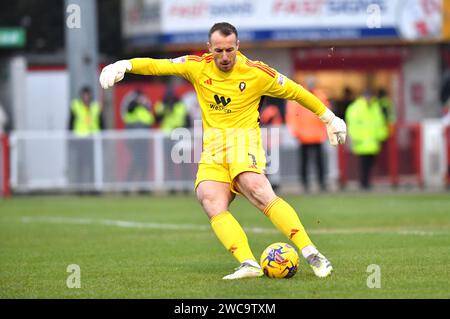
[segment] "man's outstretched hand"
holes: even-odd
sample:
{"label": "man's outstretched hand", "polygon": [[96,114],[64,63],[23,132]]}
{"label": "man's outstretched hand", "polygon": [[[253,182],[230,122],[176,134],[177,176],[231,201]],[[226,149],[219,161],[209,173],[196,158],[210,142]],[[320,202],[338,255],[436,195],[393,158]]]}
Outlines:
{"label": "man's outstretched hand", "polygon": [[103,89],[107,89],[111,87],[116,83],[120,81],[124,78],[126,71],[131,71],[132,66],[130,60],[121,60],[111,64],[110,64],[103,68],[100,76],[99,81]]}
{"label": "man's outstretched hand", "polygon": [[335,115],[331,110],[327,109],[326,111],[320,118],[326,126],[329,139],[331,145],[335,146],[339,144],[344,144],[346,139],[347,130],[345,122],[340,118]]}

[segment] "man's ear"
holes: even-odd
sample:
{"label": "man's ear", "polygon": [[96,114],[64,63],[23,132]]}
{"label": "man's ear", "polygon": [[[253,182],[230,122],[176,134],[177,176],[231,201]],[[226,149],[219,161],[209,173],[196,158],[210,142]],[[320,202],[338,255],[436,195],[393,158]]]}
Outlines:
{"label": "man's ear", "polygon": [[212,53],[212,47],[210,42],[209,41],[205,44],[207,44],[207,47],[210,53]]}
{"label": "man's ear", "polygon": [[239,50],[240,41],[238,39],[237,41],[237,45],[236,50]]}

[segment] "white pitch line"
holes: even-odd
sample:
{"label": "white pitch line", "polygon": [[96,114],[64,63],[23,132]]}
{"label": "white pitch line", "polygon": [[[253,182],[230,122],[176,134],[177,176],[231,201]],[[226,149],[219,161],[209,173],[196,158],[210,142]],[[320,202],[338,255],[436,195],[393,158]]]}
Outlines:
{"label": "white pitch line", "polygon": [[[183,230],[206,231],[210,231],[211,227],[208,225],[184,224],[146,223],[148,222],[127,221],[121,220],[99,219],[78,218],[66,217],[46,217],[44,216],[38,217],[25,216],[20,219],[25,223],[44,223],[67,224],[90,225],[102,225],[119,227],[124,228],[154,229],[163,230]],[[383,228],[355,228],[353,229],[317,229],[309,230],[308,233],[315,235],[335,235],[358,234],[390,234],[407,235],[428,236],[444,234],[449,235],[450,231],[435,231],[413,230],[395,230]],[[244,227],[245,231],[252,233],[273,234],[277,234],[280,232],[275,229],[256,227]]]}
{"label": "white pitch line", "polygon": [[152,223],[148,223],[132,221],[101,219],[74,218],[66,217],[32,217],[26,216],[22,217],[22,221],[26,223],[39,222],[49,223],[64,224],[75,224],[98,225],[114,226],[118,227],[127,228],[145,228],[150,229],[173,230],[195,230],[197,231],[208,230],[211,228],[205,225],[185,224],[172,224]]}

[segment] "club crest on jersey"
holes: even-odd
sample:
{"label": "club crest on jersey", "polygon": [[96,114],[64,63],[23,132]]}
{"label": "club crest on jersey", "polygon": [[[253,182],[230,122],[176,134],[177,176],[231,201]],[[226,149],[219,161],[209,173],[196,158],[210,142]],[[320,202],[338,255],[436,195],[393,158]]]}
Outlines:
{"label": "club crest on jersey", "polygon": [[241,92],[245,90],[246,87],[246,83],[244,82],[240,82],[239,87],[239,88]]}

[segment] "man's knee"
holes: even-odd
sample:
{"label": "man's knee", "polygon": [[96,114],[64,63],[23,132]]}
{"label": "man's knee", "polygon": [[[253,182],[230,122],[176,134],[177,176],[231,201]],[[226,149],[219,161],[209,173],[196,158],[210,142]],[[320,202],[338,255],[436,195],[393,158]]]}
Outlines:
{"label": "man's knee", "polygon": [[242,188],[254,194],[264,194],[269,189],[271,189],[271,185],[267,178],[263,174],[259,174],[251,172],[244,172],[236,177],[238,187]]}
{"label": "man's knee", "polygon": [[201,205],[208,216],[210,218],[211,218],[223,212],[228,210],[228,202],[226,199],[222,198],[215,198],[212,196],[198,196],[198,199]]}
{"label": "man's knee", "polygon": [[215,207],[220,206],[224,202],[208,194],[203,194],[201,195],[197,194],[197,198],[202,207],[206,209],[207,208]]}
{"label": "man's knee", "polygon": [[237,178],[237,185],[239,190],[252,202],[257,205],[258,208],[262,209],[272,200],[276,197],[271,185],[267,178],[263,175],[252,173],[242,173]]}
{"label": "man's knee", "polygon": [[206,186],[200,184],[196,192],[198,200],[205,211],[210,218],[220,213],[228,210],[229,203],[233,200],[234,196],[229,190],[228,188],[219,187],[217,188],[206,185]]}
{"label": "man's knee", "polygon": [[270,184],[269,182],[265,180],[258,179],[254,181],[253,182],[246,185],[247,190],[257,199],[261,199],[265,197],[269,190],[271,190]]}

